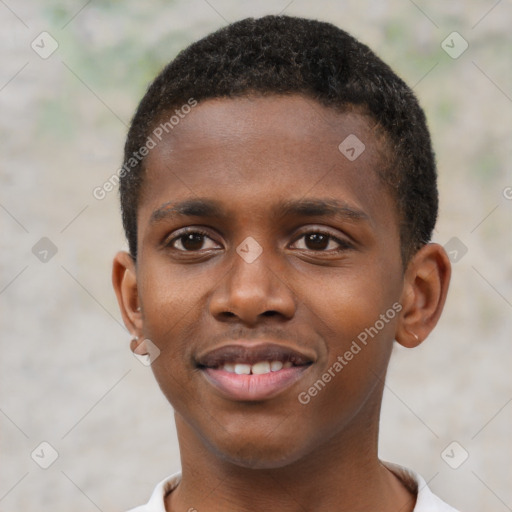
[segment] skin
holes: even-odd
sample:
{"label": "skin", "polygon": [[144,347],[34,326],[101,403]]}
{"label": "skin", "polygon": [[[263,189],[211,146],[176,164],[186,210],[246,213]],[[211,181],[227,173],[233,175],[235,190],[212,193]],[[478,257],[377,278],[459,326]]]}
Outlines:
{"label": "skin", "polygon": [[[299,95],[207,100],[199,104],[147,157],[145,182],[138,211],[138,255],[136,264],[126,251],[116,254],[113,269],[113,282],[126,326],[141,341],[132,343],[132,350],[142,353],[148,350],[147,338],[162,351],[151,366],[160,387],[174,409],[181,453],[182,481],[166,499],[167,510],[248,511],[271,509],[285,511],[315,510],[405,512],[414,510],[415,496],[377,459],[378,423],[385,375],[394,340],[408,348],[420,344],[435,326],[443,308],[450,276],[450,263],[441,245],[428,244],[417,252],[404,270],[400,255],[398,219],[393,198],[375,173],[387,153],[371,119],[355,112],[340,113]],[[294,385],[274,398],[257,402],[227,400],[210,385],[195,364],[196,356],[229,340],[270,338],[314,355],[314,362]],[[403,309],[307,404],[299,403],[298,394],[309,389],[343,355],[362,331],[371,326],[397,302]],[[215,200],[224,211],[225,217],[169,215],[169,211],[176,202],[196,198]],[[341,215],[291,212],[283,214],[282,201],[337,200],[345,209]],[[339,143],[352,133],[365,143],[366,150],[352,163],[338,149]],[[248,264],[235,250],[250,235],[264,250],[254,262]],[[208,233],[189,241],[179,237],[187,226]],[[332,238],[306,236],[320,232]]]}

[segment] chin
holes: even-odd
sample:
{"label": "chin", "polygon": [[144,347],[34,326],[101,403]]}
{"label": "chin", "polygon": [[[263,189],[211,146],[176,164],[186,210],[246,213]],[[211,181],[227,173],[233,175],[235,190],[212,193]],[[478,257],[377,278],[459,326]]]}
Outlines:
{"label": "chin", "polygon": [[225,461],[237,466],[248,469],[276,469],[288,466],[300,458],[301,456],[289,454],[286,456],[276,457],[276,454],[267,454],[260,446],[259,453],[258,450],[244,450],[243,453],[228,453],[224,452],[220,454]]}
{"label": "chin", "polygon": [[285,467],[295,462],[304,456],[304,447],[301,445],[307,440],[296,439],[289,436],[285,439],[283,437],[277,438],[255,436],[256,438],[250,438],[246,436],[239,435],[234,437],[230,436],[222,440],[218,440],[211,445],[217,457],[237,466],[249,469],[275,469]]}

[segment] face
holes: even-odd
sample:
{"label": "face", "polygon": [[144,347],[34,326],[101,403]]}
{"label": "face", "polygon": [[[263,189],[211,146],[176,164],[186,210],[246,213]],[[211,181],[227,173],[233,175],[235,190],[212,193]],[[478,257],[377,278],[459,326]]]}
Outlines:
{"label": "face", "polygon": [[[139,329],[161,352],[151,365],[159,385],[176,412],[179,428],[191,431],[210,453],[244,467],[278,467],[300,460],[326,442],[359,430],[378,414],[383,378],[394,338],[403,281],[398,222],[393,199],[376,175],[386,154],[377,140],[372,120],[354,112],[339,113],[300,96],[262,98],[216,99],[199,103],[147,157],[145,182],[138,213],[137,301],[141,308]],[[342,152],[338,145],[353,134],[364,144],[364,151],[354,159],[362,147],[355,138]]]}

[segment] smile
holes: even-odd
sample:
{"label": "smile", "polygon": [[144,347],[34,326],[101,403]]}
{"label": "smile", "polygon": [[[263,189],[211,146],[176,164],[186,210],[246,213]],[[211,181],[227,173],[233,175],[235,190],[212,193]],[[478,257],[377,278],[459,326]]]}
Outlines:
{"label": "smile", "polygon": [[259,375],[282,370],[284,368],[289,368],[294,365],[289,361],[284,362],[277,360],[273,361],[261,361],[255,364],[243,363],[239,363],[235,364],[231,363],[225,363],[221,369],[229,373],[235,373],[238,375]]}
{"label": "smile", "polygon": [[198,367],[209,383],[225,398],[237,401],[259,401],[272,398],[283,392],[294,384],[314,362],[314,356],[284,346],[273,344],[258,345],[254,346],[237,344],[218,348],[198,358]]}

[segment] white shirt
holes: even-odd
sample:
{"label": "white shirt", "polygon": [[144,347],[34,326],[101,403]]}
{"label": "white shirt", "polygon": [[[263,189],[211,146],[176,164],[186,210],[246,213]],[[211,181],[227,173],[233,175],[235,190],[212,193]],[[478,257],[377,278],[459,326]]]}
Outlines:
{"label": "white shirt", "polygon": [[[428,487],[424,479],[418,474],[413,471],[399,465],[386,462],[385,466],[389,469],[403,482],[409,487],[416,489],[417,495],[417,500],[413,512],[459,512],[444,502],[432,493]],[[147,504],[132,509],[127,512],[166,512],[164,500],[165,496],[174,490],[180,482],[181,477],[181,473],[177,473],[162,481],[156,486]]]}

